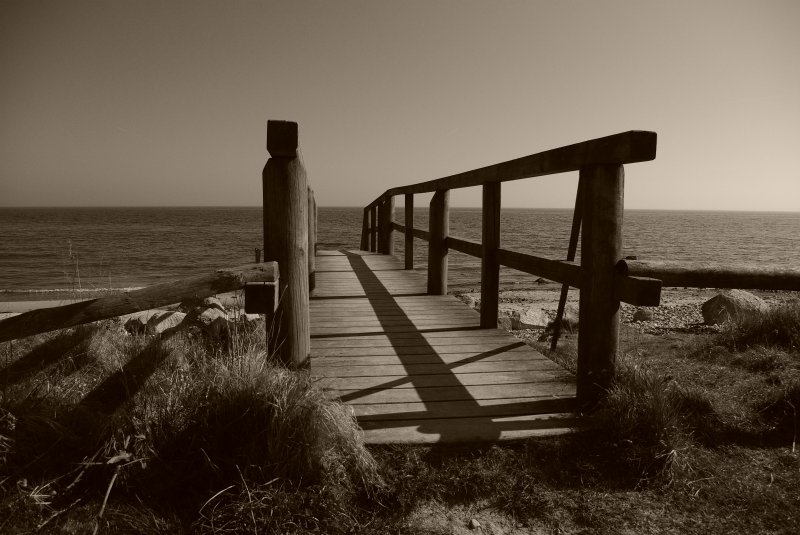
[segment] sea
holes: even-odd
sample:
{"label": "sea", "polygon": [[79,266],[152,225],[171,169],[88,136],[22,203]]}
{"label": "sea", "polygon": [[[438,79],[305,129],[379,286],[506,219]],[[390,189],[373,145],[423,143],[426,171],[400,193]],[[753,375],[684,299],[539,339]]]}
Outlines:
{"label": "sea", "polygon": [[[251,262],[263,242],[261,207],[189,207],[93,208],[0,208],[0,301],[37,300],[66,292],[88,296],[102,291],[136,288]],[[725,263],[752,262],[800,266],[800,213],[625,210],[623,254],[641,259],[702,260]],[[572,219],[572,209],[503,209],[501,220],[501,246],[506,249],[542,255],[557,259],[566,258]],[[358,249],[363,209],[359,208],[322,207],[318,211],[318,249]],[[457,252],[450,252],[449,287],[465,290],[480,287],[480,260]],[[450,208],[450,232],[452,236],[480,242],[482,213],[479,208]],[[536,284],[535,277],[503,267],[500,287],[522,289]],[[427,254],[426,242],[416,239],[415,244],[415,268],[425,269]],[[427,229],[427,209],[415,209],[415,227]],[[403,235],[396,232],[395,254],[403,255]],[[403,209],[397,209],[397,221],[403,223]]]}

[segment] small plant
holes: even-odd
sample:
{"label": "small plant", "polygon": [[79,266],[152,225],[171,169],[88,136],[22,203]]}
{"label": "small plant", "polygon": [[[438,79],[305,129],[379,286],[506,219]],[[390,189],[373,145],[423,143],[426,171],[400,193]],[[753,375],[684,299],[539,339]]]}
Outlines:
{"label": "small plant", "polygon": [[733,351],[739,351],[756,346],[772,347],[792,351],[800,350],[800,301],[793,301],[772,308],[763,314],[733,322],[729,322],[717,339],[720,344]]}

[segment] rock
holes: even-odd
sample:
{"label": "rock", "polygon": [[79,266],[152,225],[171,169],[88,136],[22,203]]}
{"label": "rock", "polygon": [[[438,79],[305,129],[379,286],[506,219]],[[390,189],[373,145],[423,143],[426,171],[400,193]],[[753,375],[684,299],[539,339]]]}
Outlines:
{"label": "rock", "polygon": [[160,314],[166,313],[169,311],[161,310],[146,310],[123,316],[121,319],[124,323],[125,330],[131,334],[135,335],[146,334],[148,321],[154,316]]}
{"label": "rock", "polygon": [[230,325],[230,321],[227,314],[216,307],[210,307],[205,309],[197,308],[191,311],[187,318],[187,322],[191,324],[199,327],[206,333],[212,336],[218,336],[229,329]]}
{"label": "rock", "polygon": [[506,313],[501,312],[498,316],[498,328],[506,330],[512,330],[514,325],[513,324],[513,320],[512,316],[511,316]]}
{"label": "rock", "polygon": [[147,321],[145,329],[147,334],[160,334],[166,331],[166,330],[175,328],[182,323],[186,316],[185,313],[177,311],[159,311],[159,313],[152,315]]}
{"label": "rock", "polygon": [[475,518],[473,518],[469,521],[468,525],[469,529],[474,530],[478,529],[482,526],[481,525]]}
{"label": "rock", "polygon": [[518,324],[517,328],[520,329],[545,328],[548,324],[548,318],[542,309],[538,308],[530,308],[516,316]]}
{"label": "rock", "polygon": [[179,305],[178,309],[183,312],[190,313],[195,309],[199,309],[216,308],[225,314],[226,309],[219,299],[215,297],[208,297],[204,298],[192,298],[184,301]]}
{"label": "rock", "polygon": [[769,307],[765,301],[749,292],[743,290],[733,289],[719,294],[702,304],[701,310],[704,321],[707,325],[717,325],[732,320],[737,321],[756,318],[768,311]]}
{"label": "rock", "polygon": [[[579,326],[579,309],[574,305],[565,305],[561,323],[561,329],[570,332],[576,331]],[[555,326],[555,319],[547,324],[547,331],[553,331]]]}
{"label": "rock", "polygon": [[647,308],[638,308],[634,313],[632,319],[633,322],[652,321],[654,320],[654,314],[652,310]]}
{"label": "rock", "polygon": [[630,256],[625,256],[625,260],[637,260],[637,256],[635,255],[628,255]]}

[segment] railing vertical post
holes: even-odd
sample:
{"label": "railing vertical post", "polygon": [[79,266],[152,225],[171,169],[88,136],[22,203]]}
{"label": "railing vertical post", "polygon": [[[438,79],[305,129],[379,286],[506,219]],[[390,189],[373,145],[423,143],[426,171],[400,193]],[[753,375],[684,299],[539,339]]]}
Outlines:
{"label": "railing vertical post", "polygon": [[592,408],[605,394],[614,376],[619,333],[619,301],[614,297],[613,282],[615,264],[621,259],[624,185],[624,172],[621,164],[604,164],[584,167],[580,171],[583,226],[581,241],[582,282],[580,292],[577,385],[578,403],[582,409]]}
{"label": "railing vertical post", "polygon": [[482,201],[482,248],[480,326],[484,328],[496,328],[498,317],[499,285],[499,265],[497,257],[497,251],[500,245],[501,182],[483,184]]}
{"label": "railing vertical post", "polygon": [[[288,366],[299,367],[307,364],[310,347],[308,267],[308,190],[306,173],[298,145],[298,126],[296,122],[280,121],[268,121],[267,132],[267,149],[270,155],[262,174],[263,190],[264,261],[278,261],[281,277],[280,307],[276,317],[280,318],[277,332],[271,333],[278,338],[268,341],[271,347],[277,347],[280,359]],[[267,325],[268,335],[271,328]]]}
{"label": "railing vertical post", "polygon": [[394,211],[395,205],[394,196],[384,199],[380,205],[379,218],[379,239],[378,252],[391,255],[394,254],[393,226],[394,220]]}
{"label": "railing vertical post", "polygon": [[369,208],[365,207],[363,211],[362,226],[361,236],[360,249],[364,251],[369,251]]}
{"label": "railing vertical post", "polygon": [[437,190],[430,201],[429,216],[429,230],[430,236],[428,262],[428,276],[427,287],[429,295],[447,295],[448,249],[446,241],[449,231],[449,190]]}
{"label": "railing vertical post", "polygon": [[313,291],[315,287],[315,264],[317,233],[317,211],[314,191],[308,186],[308,262],[309,284],[309,291]]}
{"label": "railing vertical post", "polygon": [[370,252],[377,252],[377,205],[370,206],[370,219],[369,248]]}
{"label": "railing vertical post", "polygon": [[405,270],[414,270],[413,248],[414,240],[413,232],[414,220],[414,193],[410,194],[405,194],[405,229],[404,242]]}

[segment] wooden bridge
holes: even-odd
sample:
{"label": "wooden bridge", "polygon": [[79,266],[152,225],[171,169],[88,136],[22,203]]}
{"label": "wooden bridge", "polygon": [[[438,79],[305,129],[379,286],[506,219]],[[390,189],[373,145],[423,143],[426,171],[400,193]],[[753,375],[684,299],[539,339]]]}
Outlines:
{"label": "wooden bridge", "polygon": [[[246,311],[265,314],[268,331],[274,321],[278,335],[268,338],[268,347],[286,366],[309,369],[325,390],[351,407],[369,442],[447,442],[490,441],[569,432],[579,424],[575,412],[592,410],[612,385],[617,351],[620,301],[640,306],[658,306],[661,286],[800,290],[800,267],[622,259],[623,165],[655,159],[656,133],[632,131],[562,147],[446,177],[387,190],[364,208],[360,250],[316,251],[316,205],[299,150],[297,123],[269,120],[267,138],[269,158],[263,172],[264,210],[264,261],[256,254],[256,263],[98,299],[34,311],[0,321],[0,342],[242,288],[245,292]],[[497,326],[500,265],[563,284],[555,325],[559,324],[568,287],[581,290],[576,377]],[[500,248],[501,183],[569,171],[580,172],[572,228],[565,261]],[[480,244],[449,235],[449,190],[476,186],[483,188],[482,239]],[[481,258],[481,307],[478,313],[447,294],[448,250]],[[428,230],[414,227],[414,194],[431,193]],[[415,271],[413,250],[415,238],[429,242],[427,268]],[[394,198],[403,195],[406,217],[403,226],[394,221]],[[394,232],[404,232],[404,262],[394,257]],[[581,263],[574,262],[580,236]]]}
{"label": "wooden bridge", "polygon": [[575,425],[575,377],[507,332],[496,328],[481,329],[479,314],[452,296],[427,295],[426,275],[405,269],[402,262],[391,256],[361,251],[320,252],[316,259],[316,286],[310,297],[311,372],[325,389],[352,407],[369,443],[402,442],[410,443],[488,441],[563,433]]}

